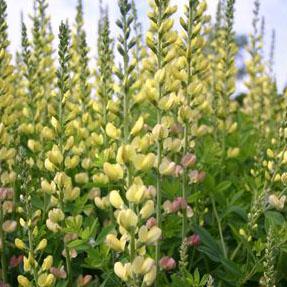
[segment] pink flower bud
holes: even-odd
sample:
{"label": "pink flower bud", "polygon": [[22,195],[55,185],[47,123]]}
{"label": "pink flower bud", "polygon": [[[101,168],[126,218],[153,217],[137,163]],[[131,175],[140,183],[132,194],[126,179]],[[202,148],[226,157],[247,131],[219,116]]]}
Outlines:
{"label": "pink flower bud", "polygon": [[84,275],[86,276],[80,275],[77,281],[79,287],[83,287],[86,286],[92,281],[93,277],[90,275]]}
{"label": "pink flower bud", "polygon": [[178,212],[179,210],[183,210],[187,208],[187,203],[185,199],[181,197],[177,197],[172,203],[172,208],[173,212]]}
{"label": "pink flower bud", "polygon": [[198,183],[203,182],[204,178],[205,180],[206,173],[203,171],[194,170],[189,173],[190,183]]}
{"label": "pink flower bud", "polygon": [[67,274],[66,271],[65,271],[63,266],[60,268],[52,267],[50,270],[51,274],[52,274],[58,279],[65,279],[67,278]]}
{"label": "pink flower bud", "polygon": [[181,161],[181,165],[185,168],[187,168],[193,166],[196,162],[196,156],[193,154],[189,154],[191,153],[184,155]]}
{"label": "pink flower bud", "polygon": [[189,246],[198,247],[200,245],[201,241],[200,236],[197,234],[193,234],[193,235],[187,238],[186,241],[187,245]]}
{"label": "pink flower bud", "polygon": [[0,188],[0,202],[4,201],[5,199],[6,201],[8,189],[6,188],[2,188],[4,187]]}
{"label": "pink flower bud", "polygon": [[147,228],[149,229],[156,225],[157,223],[156,218],[152,217],[148,219],[146,223]]}
{"label": "pink flower bud", "polygon": [[162,257],[159,262],[160,267],[164,270],[169,271],[175,268],[176,268],[176,262],[172,257],[164,256],[166,257]]}
{"label": "pink flower bud", "polygon": [[17,267],[20,263],[21,264],[23,260],[23,255],[16,256],[14,255],[10,258],[9,262],[9,266],[12,268],[13,268]]}
{"label": "pink flower bud", "polygon": [[176,165],[174,172],[174,176],[177,177],[178,177],[183,173],[183,169],[181,165]]}

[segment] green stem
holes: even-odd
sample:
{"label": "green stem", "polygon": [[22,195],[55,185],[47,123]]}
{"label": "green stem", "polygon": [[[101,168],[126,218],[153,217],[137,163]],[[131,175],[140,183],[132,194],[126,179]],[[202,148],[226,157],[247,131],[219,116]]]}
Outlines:
{"label": "green stem", "polygon": [[[183,199],[187,202],[187,170],[188,169],[184,168],[182,178],[182,195]],[[187,230],[187,209],[183,210],[182,225],[182,242],[183,242],[186,236]],[[184,142],[183,155],[187,155],[188,139],[188,134],[187,129],[188,131],[188,126],[189,125],[185,124],[184,129]]]}
{"label": "green stem", "polygon": [[225,244],[223,235],[221,221],[220,219],[217,211],[215,202],[213,197],[211,195],[212,207],[213,205],[213,210],[218,226],[219,233],[220,237],[221,244],[223,252],[225,258],[227,258],[227,253]]}
{"label": "green stem", "polygon": [[2,205],[1,203],[0,210],[0,239],[2,244],[1,253],[1,259],[2,275],[2,279],[4,284],[8,282],[7,275],[7,264],[5,254],[5,234],[2,228],[3,222],[4,220],[3,215],[3,210]]}
{"label": "green stem", "polygon": [[67,276],[67,279],[68,287],[71,282],[72,276],[71,262],[70,251],[67,245],[65,245],[66,259]]}

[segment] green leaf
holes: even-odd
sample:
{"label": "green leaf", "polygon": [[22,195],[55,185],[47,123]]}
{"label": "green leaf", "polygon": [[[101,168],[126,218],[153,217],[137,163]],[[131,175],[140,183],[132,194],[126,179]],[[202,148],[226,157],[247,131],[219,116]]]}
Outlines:
{"label": "green leaf", "polygon": [[270,227],[282,226],[285,222],[285,220],[282,214],[276,211],[266,211],[265,214],[265,227],[266,231],[268,231]]}
{"label": "green leaf", "polygon": [[109,225],[102,229],[102,230],[98,236],[96,240],[95,245],[99,245],[103,243],[105,240],[107,235],[114,229],[114,225],[112,224]]}

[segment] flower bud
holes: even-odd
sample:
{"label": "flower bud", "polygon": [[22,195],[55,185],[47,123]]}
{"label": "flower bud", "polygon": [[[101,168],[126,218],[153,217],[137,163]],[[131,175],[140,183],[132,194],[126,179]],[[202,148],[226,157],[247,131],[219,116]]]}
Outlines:
{"label": "flower bud", "polygon": [[149,231],[146,226],[142,226],[139,230],[138,234],[139,238],[139,240],[147,245],[151,245],[153,244],[160,239],[162,233],[160,228],[156,227],[158,226],[153,226]]}
{"label": "flower bud", "polygon": [[126,229],[127,231],[135,229],[138,223],[138,217],[133,210],[129,209],[125,209],[127,210],[122,210],[119,212],[117,220],[119,225],[120,225]]}
{"label": "flower bud", "polygon": [[169,271],[176,268],[176,261],[171,257],[165,256],[161,258],[159,262],[159,266],[164,270]]}
{"label": "flower bud", "polygon": [[42,267],[42,271],[45,271],[50,270],[51,266],[52,268],[53,262],[53,257],[50,255],[46,257],[43,262]]}
{"label": "flower bud", "polygon": [[140,215],[142,219],[146,219],[150,217],[155,211],[154,202],[153,200],[148,200],[144,205],[140,211]]}
{"label": "flower bud", "polygon": [[7,220],[3,223],[2,227],[3,231],[7,233],[11,233],[15,231],[17,227],[17,222],[13,220]]}
{"label": "flower bud", "polygon": [[15,244],[16,248],[20,249],[21,250],[26,249],[26,246],[24,242],[20,239],[16,238],[15,240]]}
{"label": "flower bud", "polygon": [[104,172],[108,177],[111,181],[116,181],[122,179],[124,174],[123,168],[118,164],[111,164],[107,162],[105,164],[104,162],[103,168]]}
{"label": "flower bud", "polygon": [[47,244],[47,239],[42,239],[38,245],[35,250],[36,252],[39,251],[44,250],[46,248]]}
{"label": "flower bud", "polygon": [[130,134],[133,136],[137,135],[142,129],[144,125],[144,119],[141,115],[138,120],[136,122],[132,129]]}
{"label": "flower bud", "polygon": [[110,192],[109,196],[109,200],[112,206],[118,209],[120,209],[124,207],[124,203],[118,191],[116,190],[114,190]]}
{"label": "flower bud", "polygon": [[114,270],[115,274],[125,282],[128,281],[131,276],[131,268],[130,263],[126,263],[124,266],[121,262],[116,262],[114,265]]}
{"label": "flower bud", "polygon": [[115,127],[112,123],[108,123],[106,127],[106,132],[107,136],[115,140],[118,139],[119,139],[120,135],[121,135],[121,131]]}
{"label": "flower bud", "polygon": [[120,240],[113,234],[108,234],[106,238],[106,244],[113,250],[117,252],[123,252],[125,248],[126,241],[123,236]]}
{"label": "flower bud", "polygon": [[193,234],[193,235],[187,238],[186,241],[187,245],[189,246],[198,247],[200,245],[201,241],[200,236],[197,234]]}
{"label": "flower bud", "polygon": [[30,287],[32,286],[30,282],[25,276],[21,275],[20,274],[17,278],[17,280],[20,286],[23,287]]}

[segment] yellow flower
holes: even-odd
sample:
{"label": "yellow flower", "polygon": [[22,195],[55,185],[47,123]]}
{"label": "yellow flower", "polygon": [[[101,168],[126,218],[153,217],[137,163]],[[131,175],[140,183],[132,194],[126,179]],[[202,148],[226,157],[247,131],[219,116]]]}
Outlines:
{"label": "yellow flower", "polygon": [[155,211],[154,202],[153,200],[148,200],[144,205],[140,211],[140,214],[142,219],[146,219],[150,217]]}
{"label": "yellow flower", "polygon": [[42,271],[45,271],[50,270],[51,266],[52,268],[53,262],[53,257],[50,255],[46,257],[43,262],[42,267]]}
{"label": "yellow flower", "polygon": [[19,275],[17,278],[17,280],[20,286],[23,287],[30,287],[31,285],[30,281],[24,276],[23,275]]}
{"label": "yellow flower", "polygon": [[156,278],[156,266],[152,266],[151,270],[147,273],[145,275],[143,279],[143,281],[145,284],[145,286],[151,286],[154,282]]}
{"label": "yellow flower", "polygon": [[108,234],[106,238],[106,244],[113,250],[117,252],[123,252],[125,248],[126,242],[126,240],[124,236],[122,236],[120,240],[113,234]]}
{"label": "yellow flower", "polygon": [[15,245],[18,249],[22,250],[26,248],[26,246],[24,242],[20,239],[16,238],[15,241]]}
{"label": "yellow flower", "polygon": [[109,196],[109,200],[112,206],[118,209],[119,209],[123,208],[124,204],[124,203],[118,191],[116,190],[114,190],[110,192]]}
{"label": "yellow flower", "polygon": [[47,244],[47,239],[42,239],[38,245],[35,250],[36,252],[39,251],[44,250],[46,248]]}
{"label": "yellow flower", "polygon": [[123,164],[127,163],[135,158],[136,154],[134,147],[131,145],[122,145],[118,150],[116,160],[118,164]]}
{"label": "yellow flower", "polygon": [[139,133],[142,129],[144,125],[144,119],[141,115],[138,120],[136,122],[132,129],[130,134],[133,136]]}
{"label": "yellow flower", "polygon": [[48,287],[52,286],[55,280],[55,276],[53,274],[49,274],[43,273],[45,274],[41,274],[38,278],[38,281],[37,282],[39,286],[40,287]]}
{"label": "yellow flower", "polygon": [[156,159],[156,155],[152,153],[150,153],[146,155],[142,154],[138,154],[134,157],[133,162],[135,168],[139,171],[147,171],[153,167]]}
{"label": "yellow flower", "polygon": [[240,153],[240,149],[238,148],[229,148],[227,152],[228,159],[229,158],[234,158],[238,157],[239,153]]}
{"label": "yellow flower", "polygon": [[139,236],[139,240],[147,245],[151,245],[155,243],[156,241],[160,239],[161,235],[161,229],[156,226],[153,226],[149,231],[148,228],[146,226],[142,226],[139,230],[138,235]]}
{"label": "yellow flower", "polygon": [[119,139],[120,135],[121,135],[121,131],[115,127],[112,123],[108,123],[106,127],[106,132],[107,136],[113,139]]}
{"label": "yellow flower", "polygon": [[121,210],[118,215],[117,220],[119,225],[120,225],[127,230],[135,229],[138,223],[138,217],[133,210],[129,209],[125,209],[127,210]]}
{"label": "yellow flower", "polygon": [[137,275],[143,275],[149,272],[155,264],[154,260],[148,257],[149,258],[145,258],[142,256],[137,256],[132,263],[131,268],[132,268],[132,272]]}
{"label": "yellow flower", "polygon": [[139,204],[143,199],[146,191],[146,187],[145,186],[141,184],[142,185],[136,184],[132,184],[126,193],[126,197],[128,201],[132,203]]}
{"label": "yellow flower", "polygon": [[130,263],[126,263],[124,266],[121,262],[116,262],[114,266],[114,271],[116,275],[124,281],[128,281],[131,276],[131,265]]}
{"label": "yellow flower", "polygon": [[118,164],[111,164],[107,162],[105,164],[104,162],[103,168],[104,172],[108,177],[111,181],[115,181],[119,180],[123,178],[124,174],[123,168]]}

